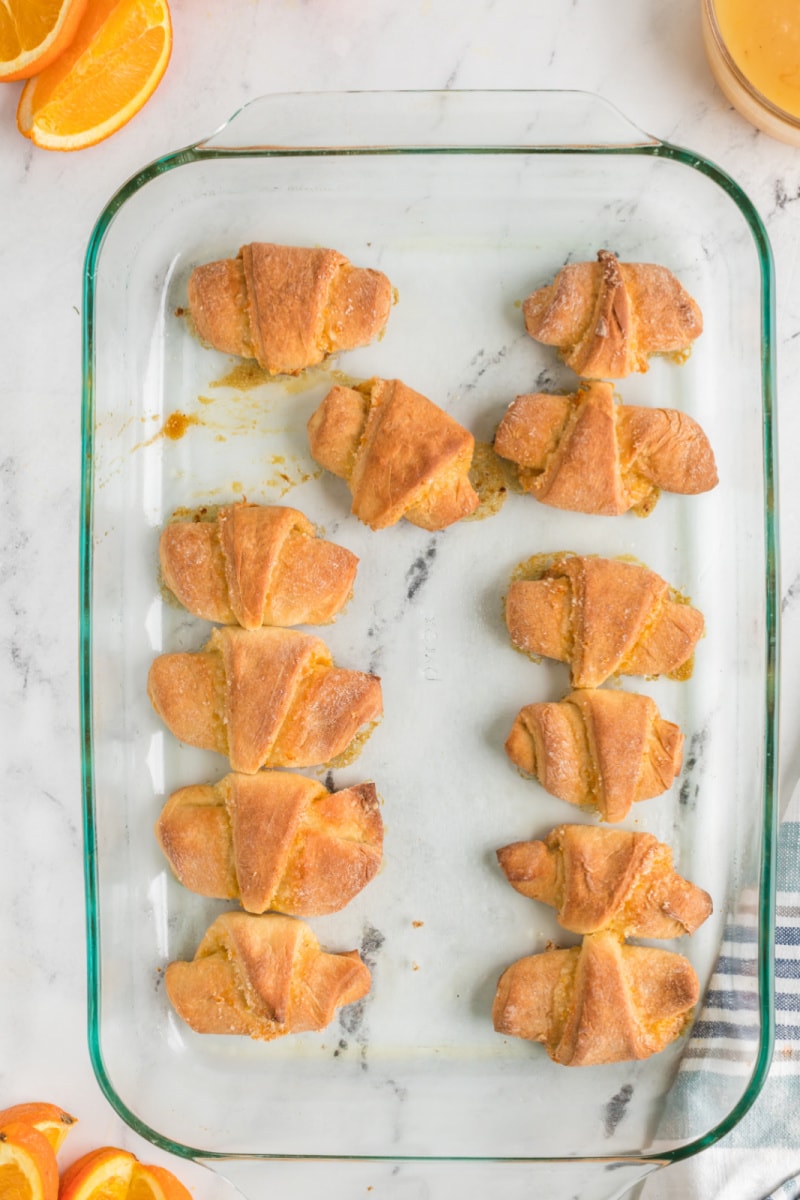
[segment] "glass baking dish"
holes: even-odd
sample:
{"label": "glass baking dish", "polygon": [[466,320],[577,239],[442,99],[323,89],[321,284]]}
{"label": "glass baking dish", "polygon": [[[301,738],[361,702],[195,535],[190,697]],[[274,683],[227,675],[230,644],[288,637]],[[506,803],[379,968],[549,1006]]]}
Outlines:
{"label": "glass baking dish", "polygon": [[[211,138],[146,166],[107,203],[89,243],[85,274],[81,592],[81,677],[90,1050],[98,1081],[129,1125],[170,1152],[214,1162],[255,1190],[279,1180],[297,1196],[340,1193],[335,1165],[344,1161],[383,1197],[448,1196],[460,1172],[505,1183],[504,1196],[524,1195],[533,1180],[549,1195],[615,1196],[653,1169],[711,1144],[738,1121],[761,1087],[771,1054],[771,967],[778,656],[771,253],[753,205],[724,172],[694,154],[650,138],[599,98],[583,93],[439,92],[272,95],[249,105]],[[199,649],[211,629],[167,601],[158,582],[157,535],[172,513],[241,499],[291,503],[361,558],[353,601],[323,634],[338,663],[380,674],[386,714],[357,760],[328,776],[337,787],[373,778],[384,801],[385,861],[379,876],[341,913],[309,922],[327,948],[360,949],[374,971],[371,996],[324,1031],[265,1043],[195,1035],[171,1012],[161,980],[168,961],[191,957],[205,927],[227,905],[189,894],[171,877],[152,830],[163,800],[176,786],[219,779],[228,766],[220,757],[178,744],[152,713],[144,687],[151,658],[167,649]],[[515,566],[532,555],[560,550],[632,556],[657,570],[707,615],[691,680],[625,681],[650,695],[686,735],[683,773],[666,795],[637,805],[624,825],[648,830],[672,845],[679,870],[712,893],[715,915],[692,937],[670,947],[688,955],[706,988],[727,926],[747,897],[755,910],[755,1004],[748,1037],[726,1029],[719,1050],[687,1055],[687,1036],[649,1061],[577,1070],[553,1065],[541,1047],[495,1034],[489,1011],[498,974],[516,958],[571,939],[547,910],[514,892],[495,865],[495,848],[586,816],[519,776],[503,754],[503,741],[520,706],[569,691],[565,666],[530,662],[509,646],[501,601]],[[405,523],[375,534],[349,516],[349,492],[309,459],[304,424],[335,379],[398,376],[447,409],[486,443],[516,393],[575,386],[575,376],[524,333],[519,302],[568,260],[590,259],[604,246],[626,259],[667,264],[702,305],[706,329],[683,366],[662,358],[616,388],[626,402],[683,408],[702,423],[715,449],[721,484],[703,497],[663,496],[647,520],[561,513],[513,491],[495,514],[432,534]],[[267,381],[193,339],[180,315],[190,269],[253,240],[329,246],[387,273],[399,292],[384,338],[297,379]]]}

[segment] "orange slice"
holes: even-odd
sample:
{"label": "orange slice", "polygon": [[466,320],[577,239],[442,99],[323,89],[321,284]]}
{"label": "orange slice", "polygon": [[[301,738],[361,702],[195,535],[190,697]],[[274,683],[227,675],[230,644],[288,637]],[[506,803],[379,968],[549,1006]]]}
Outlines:
{"label": "orange slice", "polygon": [[10,3],[0,1],[0,82],[28,78],[45,67],[62,53],[74,36],[88,0],[27,0],[23,3]]}
{"label": "orange slice", "polygon": [[78,1121],[58,1106],[45,1102],[30,1102],[13,1106],[0,1112],[0,1127],[11,1122],[22,1122],[32,1126],[47,1138],[55,1154],[59,1151],[72,1126]]}
{"label": "orange slice", "polygon": [[39,147],[56,150],[75,150],[97,144],[125,125],[145,104],[166,72],[173,40],[168,0],[90,0],[71,45],[48,67],[25,85],[17,111],[18,129]]}
{"label": "orange slice", "polygon": [[62,1174],[59,1200],[192,1200],[191,1194],[171,1172],[162,1167],[141,1165],[132,1153],[112,1147],[104,1147],[87,1153]]}
{"label": "orange slice", "polygon": [[10,1122],[0,1128],[0,1197],[16,1200],[58,1200],[58,1169],[54,1152],[47,1138],[31,1125],[21,1122]]}

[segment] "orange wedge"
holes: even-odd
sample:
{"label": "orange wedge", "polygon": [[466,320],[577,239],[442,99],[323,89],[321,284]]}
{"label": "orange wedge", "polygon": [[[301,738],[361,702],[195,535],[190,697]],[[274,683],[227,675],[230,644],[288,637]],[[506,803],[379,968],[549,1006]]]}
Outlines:
{"label": "orange wedge", "polygon": [[44,68],[63,52],[74,37],[88,0],[25,0],[25,3],[0,3],[0,82],[28,78]]}
{"label": "orange wedge", "polygon": [[58,1200],[58,1169],[54,1152],[47,1138],[31,1125],[21,1122],[10,1122],[0,1128],[0,1198],[12,1200]]}
{"label": "orange wedge", "polygon": [[138,1164],[134,1171],[127,1200],[192,1200],[191,1192],[166,1168],[153,1165],[147,1166]]}
{"label": "orange wedge", "polygon": [[192,1200],[191,1194],[171,1172],[162,1167],[142,1165],[131,1153],[112,1147],[104,1147],[87,1153],[62,1174],[59,1200]]}
{"label": "orange wedge", "polygon": [[21,1122],[32,1126],[47,1138],[55,1154],[59,1151],[72,1126],[76,1123],[76,1119],[56,1105],[45,1102],[30,1102],[13,1106],[0,1112],[0,1127],[12,1122]]}
{"label": "orange wedge", "polygon": [[165,73],[172,47],[172,28],[167,0],[90,0],[71,44],[49,67],[28,81],[22,93],[17,112],[18,129],[39,147],[55,150],[76,150],[97,144],[121,128],[144,106]]}
{"label": "orange wedge", "polygon": [[62,1175],[58,1200],[126,1200],[136,1159],[133,1154],[114,1147],[104,1147],[89,1152],[71,1165]]}

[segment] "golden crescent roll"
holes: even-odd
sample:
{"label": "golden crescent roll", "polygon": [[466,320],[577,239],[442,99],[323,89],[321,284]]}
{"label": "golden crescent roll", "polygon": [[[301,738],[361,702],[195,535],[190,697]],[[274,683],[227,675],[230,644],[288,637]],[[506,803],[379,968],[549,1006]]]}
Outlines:
{"label": "golden crescent roll", "polygon": [[570,803],[595,810],[608,822],[620,821],[627,815],[633,803],[657,796],[670,787],[679,771],[682,759],[683,736],[678,726],[661,718],[655,702],[647,696],[613,690],[583,689],[571,693],[561,701],[530,704],[519,711],[505,744],[506,754],[521,770],[537,778],[546,791]]}
{"label": "golden crescent roll", "polygon": [[527,333],[537,341],[557,347],[564,362],[578,374],[587,377],[622,378],[633,372],[647,372],[650,354],[686,351],[703,329],[701,309],[672,273],[661,265],[645,263],[621,263],[612,252],[600,250],[596,262],[571,263],[558,272],[553,283],[534,292],[522,304]]}
{"label": "golden crescent roll", "polygon": [[565,949],[553,948],[515,962],[500,977],[493,1006],[493,1026],[499,1033],[541,1042],[554,1062],[569,1066],[586,1066],[646,1058],[662,1050],[686,1029],[699,995],[699,981],[687,958],[665,950],[624,944],[612,934],[603,932],[585,936],[581,946]]}
{"label": "golden crescent roll", "polygon": [[264,766],[300,767],[327,763],[345,751],[363,725],[377,720],[382,711],[381,685],[378,677],[334,667],[327,647],[320,639],[296,631],[266,627],[251,631],[229,628],[215,629],[202,652],[163,654],[152,663],[148,679],[148,694],[156,712],[175,736],[185,743],[227,755],[234,771],[253,774]]}
{"label": "golden crescent roll", "polygon": [[354,267],[345,256],[331,249],[293,247],[264,243],[253,243],[242,246],[236,259],[219,260],[193,269],[188,282],[189,310],[198,335],[204,343],[226,353],[254,359],[271,374],[297,374],[309,366],[320,363],[328,355],[368,344],[385,327],[393,300],[392,284],[382,272]]}
{"label": "golden crescent roll", "polygon": [[220,508],[214,521],[182,521],[167,525],[160,536],[159,551],[163,582],[193,615],[223,624],[237,624],[249,630],[264,625],[286,626],[327,623],[333,620],[351,594],[358,563],[357,557],[346,549],[316,536],[313,524],[297,509],[279,506],[263,506],[244,502]]}
{"label": "golden crescent roll", "polygon": [[526,896],[556,908],[559,924],[573,933],[588,934],[606,930],[619,936],[667,939],[694,933],[713,911],[710,895],[674,871],[671,848],[648,833],[569,824],[556,827],[544,840],[516,842],[497,851],[499,865],[514,888]]}
{"label": "golden crescent roll", "polygon": [[510,585],[505,604],[506,622],[513,644],[524,652],[570,663],[572,687],[597,688],[613,674],[650,676],[663,675],[689,677],[693,652],[704,630],[704,618],[698,610],[674,599],[675,593],[663,579],[645,566],[597,556],[563,556],[558,556],[539,578],[517,580]]}
{"label": "golden crescent roll", "polygon": [[468,478],[475,444],[471,434],[434,403],[398,380],[373,379],[357,388],[333,387],[307,424],[311,455],[322,466],[346,480],[353,497],[351,512],[375,531],[396,523],[403,517],[419,527],[438,531],[472,513],[480,501]]}
{"label": "golden crescent roll", "polygon": [[184,787],[169,796],[156,826],[157,839],[178,880],[191,891],[210,898],[238,900],[247,912],[259,914],[270,910],[301,917],[322,915],[340,910],[373,878],[381,863],[383,828],[375,785],[367,782],[330,794],[320,782],[290,772],[262,771],[255,775],[229,774],[217,784]]}
{"label": "golden crescent roll", "polygon": [[599,515],[618,515],[633,509],[642,516],[651,512],[661,491],[694,495],[714,489],[718,481],[714,455],[706,435],[696,421],[681,411],[616,404],[611,383],[591,382],[570,395],[537,394],[519,395],[510,405],[497,430],[494,442],[495,453],[515,463],[521,487],[543,503],[561,509]]}
{"label": "golden crescent roll", "polygon": [[371,974],[356,951],[335,954],[322,951],[315,936],[304,922],[274,913],[260,916],[236,912],[220,915],[205,932],[192,961],[173,961],[165,971],[167,996],[178,1015],[197,1033],[250,1035],[253,1039],[270,1040],[287,1034],[326,1028],[338,1008],[364,998],[371,986]]}

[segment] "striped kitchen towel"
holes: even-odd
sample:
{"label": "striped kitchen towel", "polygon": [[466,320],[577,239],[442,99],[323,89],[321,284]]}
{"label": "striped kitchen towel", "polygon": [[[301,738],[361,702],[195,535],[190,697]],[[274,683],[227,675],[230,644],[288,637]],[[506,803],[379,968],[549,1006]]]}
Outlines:
{"label": "striped kitchen towel", "polygon": [[[653,1174],[641,1190],[641,1200],[688,1200],[695,1197],[712,1200],[800,1200],[800,785],[789,802],[778,836],[775,959],[775,1044],[768,1077],[758,1099],[731,1132],[702,1153]],[[742,896],[741,904],[725,929],[720,956],[679,1069],[662,1127],[665,1141],[696,1134],[705,1117],[727,1113],[746,1090],[759,1039],[756,947],[757,899],[755,891]]]}
{"label": "striped kitchen towel", "polygon": [[756,953],[758,896],[756,890],[743,892],[734,918],[726,925],[719,958],[706,993],[700,1018],[695,1022],[689,1043],[682,1057],[681,1072],[706,1071],[710,1068],[726,1075],[748,1074],[757,1052],[760,1030],[757,1014],[759,1005]]}

